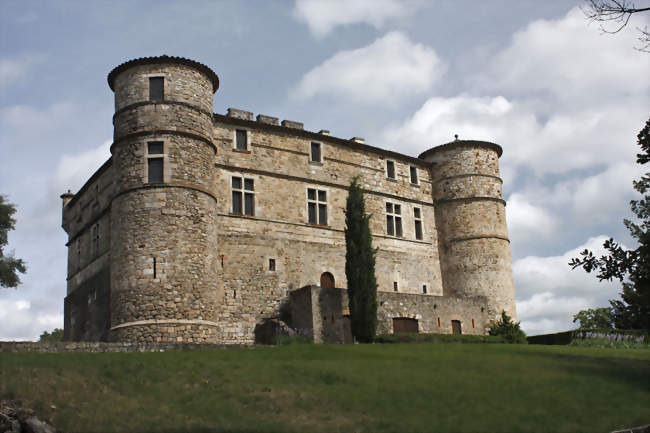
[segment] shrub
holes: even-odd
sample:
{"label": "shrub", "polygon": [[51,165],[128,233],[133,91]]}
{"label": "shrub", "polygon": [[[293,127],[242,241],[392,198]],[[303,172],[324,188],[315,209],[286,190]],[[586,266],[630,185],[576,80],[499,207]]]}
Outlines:
{"label": "shrub", "polygon": [[523,330],[521,330],[519,322],[514,322],[510,316],[509,317],[505,311],[502,310],[501,319],[491,324],[489,331],[489,335],[503,337],[504,341],[508,343],[527,344],[526,336]]}

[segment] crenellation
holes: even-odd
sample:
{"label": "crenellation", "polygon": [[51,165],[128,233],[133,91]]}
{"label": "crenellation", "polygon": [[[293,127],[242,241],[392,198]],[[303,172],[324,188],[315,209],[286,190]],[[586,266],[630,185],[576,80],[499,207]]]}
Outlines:
{"label": "crenellation", "polygon": [[281,304],[292,302],[292,327],[313,330],[315,342],[350,342],[346,295],[344,213],[350,181],[356,177],[363,186],[376,260],[380,332],[397,332],[417,326],[420,332],[457,332],[481,334],[502,309],[515,314],[510,252],[498,160],[502,149],[494,143],[458,140],[429,150],[416,158],[367,145],[362,137],[343,139],[330,136],[329,131],[307,132],[302,123],[259,114],[229,107],[226,115],[212,114],[212,94],[218,89],[218,77],[208,67],[187,59],[164,56],[138,59],[120,65],[109,74],[109,85],[115,92],[114,139],[110,158],[76,194],[63,194],[63,226],[68,234],[68,291],[65,303],[65,335],[68,340],[102,340],[155,343],[253,344],[256,327],[280,315]]}

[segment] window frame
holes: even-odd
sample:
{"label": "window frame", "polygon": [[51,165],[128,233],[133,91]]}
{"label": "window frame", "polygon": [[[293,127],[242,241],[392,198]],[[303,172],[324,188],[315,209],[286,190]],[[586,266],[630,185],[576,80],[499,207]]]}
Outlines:
{"label": "window frame", "polygon": [[[305,190],[306,196],[306,206],[307,224],[318,226],[330,226],[329,216],[330,214],[328,200],[330,193],[329,189],[320,189],[317,187],[307,186]],[[315,222],[311,222],[309,217],[310,215],[310,204],[315,204]],[[322,223],[320,209],[323,204],[325,208],[325,224]],[[309,198],[310,189],[314,191],[314,199]],[[325,194],[325,201],[320,200],[320,194],[321,192]]]}
{"label": "window frame", "polygon": [[[256,213],[255,196],[256,192],[255,187],[255,178],[251,177],[247,177],[240,174],[231,174],[230,178],[231,202],[231,215],[247,217],[255,217]],[[235,202],[234,198],[235,194],[239,194],[240,202],[241,212],[235,212]],[[249,210],[246,203],[247,203],[247,197],[251,197],[252,201],[252,205],[249,213],[246,211]],[[237,189],[232,182],[235,178],[239,179],[240,185]],[[246,188],[246,181],[251,181],[253,185],[252,189]]]}
{"label": "window frame", "polygon": [[[424,240],[424,228],[422,214],[422,207],[413,207],[414,228],[415,236],[415,240]],[[419,224],[419,234],[418,231],[418,222]]]}
{"label": "window frame", "polygon": [[[311,164],[322,165],[323,163],[323,147],[324,147],[322,142],[315,141],[311,141],[310,144],[309,159],[309,163]],[[314,159],[314,145],[318,146],[319,159],[318,160]]]}
{"label": "window frame", "polygon": [[[386,159],[386,167],[385,165],[386,171],[386,178],[390,180],[397,180],[397,175],[396,164],[395,160],[390,159]],[[392,178],[390,175],[391,170],[389,168],[392,164]]]}
{"label": "window frame", "polygon": [[[417,166],[413,165],[409,165],[409,179],[411,184],[414,185],[420,185],[420,182],[418,170]],[[415,182],[413,181],[414,179],[414,173],[415,175]]]}
{"label": "window frame", "polygon": [[[246,153],[251,153],[251,137],[250,130],[246,128],[235,128],[233,131],[233,150],[237,152]],[[237,141],[238,132],[245,132],[245,148],[238,148],[238,139]]]}
{"label": "window frame", "polygon": [[[152,185],[168,182],[169,178],[167,171],[168,167],[168,145],[167,141],[161,140],[149,140],[144,142],[144,155],[145,159],[144,168],[144,183]],[[162,164],[161,171],[161,182],[151,182],[150,179],[149,167],[150,165],[149,161],[153,159],[160,159]],[[149,145],[155,143],[162,143],[162,153],[149,154]]]}
{"label": "window frame", "polygon": [[389,201],[385,201],[384,212],[385,212],[386,230],[386,235],[391,237],[400,238],[404,238],[403,223],[403,215],[401,211],[403,207],[402,203],[397,203]]}
{"label": "window frame", "polygon": [[[148,75],[147,77],[149,81],[148,83],[149,87],[149,96],[148,101],[156,103],[161,103],[165,101],[165,75]],[[152,84],[153,80],[161,80],[162,84],[161,94],[159,99],[153,97],[153,91]]]}

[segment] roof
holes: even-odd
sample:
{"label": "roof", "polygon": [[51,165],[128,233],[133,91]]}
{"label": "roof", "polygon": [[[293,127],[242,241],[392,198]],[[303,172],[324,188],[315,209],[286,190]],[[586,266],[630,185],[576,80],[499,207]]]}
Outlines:
{"label": "roof", "polygon": [[114,82],[117,76],[122,72],[134,66],[154,64],[178,64],[192,67],[206,75],[212,83],[213,87],[213,93],[216,92],[219,87],[219,79],[217,74],[209,67],[193,60],[181,57],[163,55],[161,56],[136,58],[123,63],[114,68],[107,76],[109,86],[114,92]]}
{"label": "roof", "polygon": [[453,148],[466,146],[471,147],[482,147],[490,149],[496,151],[499,158],[502,154],[503,150],[498,144],[490,142],[485,141],[471,140],[454,140],[454,141],[431,148],[425,151],[418,156],[418,158],[423,159],[438,152],[453,149]]}

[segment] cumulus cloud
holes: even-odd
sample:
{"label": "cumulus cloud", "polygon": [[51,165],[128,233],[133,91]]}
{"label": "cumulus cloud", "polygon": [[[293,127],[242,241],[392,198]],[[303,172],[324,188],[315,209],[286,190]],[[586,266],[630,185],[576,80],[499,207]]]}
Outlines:
{"label": "cumulus cloud", "polygon": [[110,148],[112,141],[108,139],[99,146],[77,154],[63,154],[58,163],[54,176],[54,185],[58,191],[64,191],[68,189],[76,192],[89,178],[110,156]]}
{"label": "cumulus cloud", "polygon": [[292,15],[298,20],[307,24],[312,34],[317,37],[322,37],[328,34],[337,26],[361,23],[368,24],[380,29],[387,21],[406,17],[412,14],[425,4],[420,0],[296,0]]}
{"label": "cumulus cloud", "polygon": [[0,88],[6,87],[20,80],[35,66],[44,62],[46,58],[44,55],[38,54],[26,54],[13,58],[0,58]]}
{"label": "cumulus cloud", "polygon": [[510,238],[515,239],[520,243],[527,240],[548,237],[556,233],[559,225],[558,218],[550,213],[548,210],[531,203],[529,198],[523,194],[513,193],[507,201],[507,221],[509,234]]}
{"label": "cumulus cloud", "polygon": [[599,255],[604,253],[602,245],[607,236],[602,235],[588,239],[586,243],[568,251],[559,256],[542,257],[530,256],[514,261],[513,268],[517,298],[517,313],[523,329],[529,334],[561,331],[576,328],[572,323],[572,316],[583,309],[609,305],[607,300],[617,298],[620,291],[620,284],[616,282],[598,281],[594,274],[587,274],[581,269],[572,270],[568,265],[571,258],[579,256],[580,250],[588,249]]}
{"label": "cumulus cloud", "polygon": [[61,305],[53,305],[48,308],[25,298],[25,294],[20,294],[16,291],[0,300],[0,321],[3,325],[0,334],[0,339],[7,341],[14,341],[37,340],[39,335],[44,331],[50,331],[56,328],[62,328],[63,324],[63,315],[61,309]]}
{"label": "cumulus cloud", "polygon": [[299,99],[307,99],[319,95],[331,95],[357,102],[365,103],[392,102],[403,99],[418,93],[428,91],[439,80],[446,70],[446,64],[441,60],[433,49],[424,45],[411,42],[405,34],[398,32],[390,32],[367,46],[357,49],[339,52],[310,71],[304,76],[294,91],[293,96]]}

